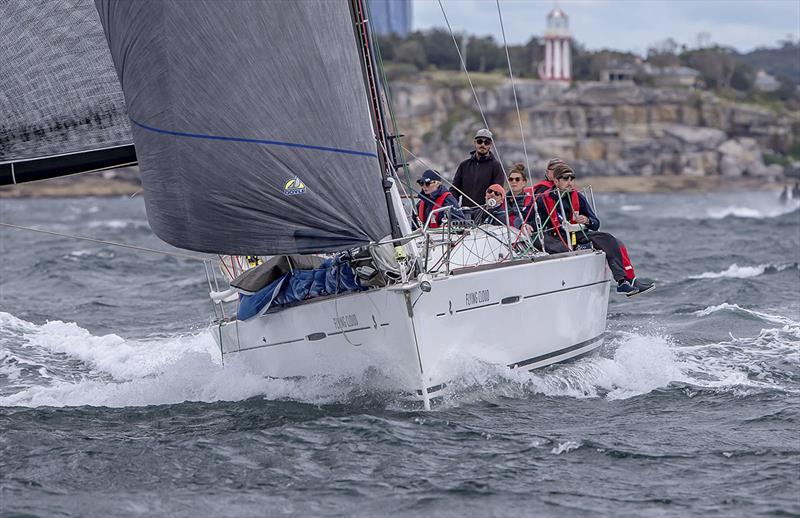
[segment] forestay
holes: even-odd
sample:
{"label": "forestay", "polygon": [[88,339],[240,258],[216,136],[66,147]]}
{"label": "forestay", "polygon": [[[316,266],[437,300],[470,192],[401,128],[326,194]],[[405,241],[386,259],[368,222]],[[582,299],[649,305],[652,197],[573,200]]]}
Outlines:
{"label": "forestay", "polygon": [[[0,1],[0,71],[0,181],[0,185],[34,180],[135,162],[131,134],[122,94],[96,10],[90,0]],[[41,159],[53,155],[60,155],[52,160]]]}
{"label": "forestay", "polygon": [[175,246],[205,252],[229,254],[282,254],[340,250],[378,240],[391,233],[362,72],[349,6],[345,0],[263,1],[137,1],[95,0],[125,96],[141,170],[149,222],[158,236]]}

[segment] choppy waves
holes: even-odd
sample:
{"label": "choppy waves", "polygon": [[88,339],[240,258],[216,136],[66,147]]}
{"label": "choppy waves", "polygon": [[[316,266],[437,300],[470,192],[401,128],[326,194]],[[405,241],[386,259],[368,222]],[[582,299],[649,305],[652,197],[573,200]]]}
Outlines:
{"label": "choppy waves", "polygon": [[[229,362],[222,367],[216,345],[208,332],[142,340],[128,340],[113,334],[97,336],[73,323],[57,321],[36,325],[5,313],[0,314],[0,406],[97,406],[120,407],[179,403],[185,401],[236,401],[258,396],[278,400],[292,400],[319,404],[345,402],[355,397],[382,397],[387,389],[384,377],[368,372],[360,378],[267,379],[251,371],[245,363]],[[447,406],[501,397],[535,397],[539,395],[576,398],[625,399],[676,386],[725,391],[794,390],[800,378],[794,368],[783,365],[786,360],[800,365],[800,323],[785,317],[746,309],[733,304],[720,304],[694,313],[700,319],[721,311],[732,311],[781,326],[762,330],[758,336],[695,346],[678,345],[669,335],[655,333],[619,332],[610,335],[601,355],[540,371],[512,371],[502,366],[485,364],[466,357],[453,363],[451,391],[445,402]]]}
{"label": "choppy waves", "polygon": [[791,328],[800,328],[800,323],[792,319],[779,315],[772,314],[742,307],[737,304],[724,303],[707,307],[694,313],[697,316],[701,317],[724,311],[729,311],[763,320],[765,322],[787,326]]}
{"label": "choppy waves", "polygon": [[765,264],[754,266],[743,266],[733,263],[725,270],[717,272],[705,272],[701,274],[690,276],[689,279],[703,279],[730,278],[739,279],[756,277],[765,274],[781,272],[788,269],[800,269],[799,263],[791,263],[775,265],[771,264]]}
{"label": "choppy waves", "polygon": [[761,219],[774,218],[795,212],[800,208],[800,203],[796,202],[792,202],[785,205],[781,205],[777,203],[764,207],[757,208],[744,205],[732,205],[724,207],[711,207],[706,210],[706,216],[712,219],[722,219],[732,217],[754,219]]}

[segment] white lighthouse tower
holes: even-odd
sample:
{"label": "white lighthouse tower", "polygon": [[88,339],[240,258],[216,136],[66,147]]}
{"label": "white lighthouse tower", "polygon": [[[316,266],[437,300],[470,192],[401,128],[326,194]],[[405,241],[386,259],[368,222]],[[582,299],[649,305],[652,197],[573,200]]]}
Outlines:
{"label": "white lighthouse tower", "polygon": [[571,81],[571,57],[569,23],[568,17],[560,8],[556,7],[547,15],[547,27],[544,35],[545,43],[545,61],[539,65],[539,75],[542,80],[567,82]]}

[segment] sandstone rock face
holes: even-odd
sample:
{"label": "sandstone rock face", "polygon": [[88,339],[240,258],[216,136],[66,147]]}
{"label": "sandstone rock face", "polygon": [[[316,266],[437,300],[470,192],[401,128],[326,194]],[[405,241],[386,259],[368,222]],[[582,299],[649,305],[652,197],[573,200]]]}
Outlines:
{"label": "sandstone rock face", "polygon": [[[509,80],[494,86],[476,86],[476,93],[488,122],[495,135],[496,153],[507,168],[514,162],[528,163],[535,179],[539,177],[547,158],[561,156],[583,175],[630,175],[753,176],[776,177],[791,173],[792,168],[764,164],[762,150],[769,147],[785,152],[800,136],[792,132],[792,124],[798,124],[800,117],[779,116],[763,108],[727,103],[710,93],[683,89],[654,88],[589,82],[568,86],[529,80],[515,80],[519,115],[514,105],[514,92]],[[473,132],[484,125],[471,89],[467,85],[455,87],[424,80],[414,83],[395,83],[392,87],[396,115],[407,147],[420,158],[409,163],[414,174],[428,167],[435,167],[449,177],[472,148]]]}

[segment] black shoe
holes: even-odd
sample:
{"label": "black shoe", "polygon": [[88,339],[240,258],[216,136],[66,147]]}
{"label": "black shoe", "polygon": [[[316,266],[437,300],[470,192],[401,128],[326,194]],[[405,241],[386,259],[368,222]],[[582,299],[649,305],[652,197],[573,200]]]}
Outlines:
{"label": "black shoe", "polygon": [[617,293],[624,294],[628,296],[634,295],[638,292],[629,281],[625,280],[618,284],[617,289]]}
{"label": "black shoe", "polygon": [[642,294],[651,291],[655,289],[655,284],[642,281],[635,277],[632,283],[631,283],[634,290],[635,291],[627,293],[628,297],[639,294]]}

